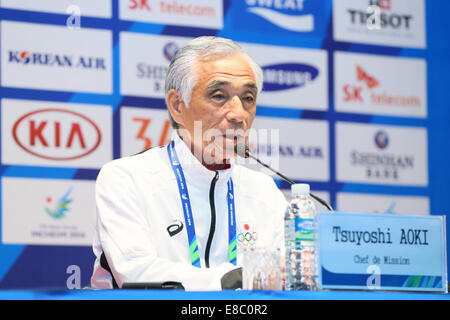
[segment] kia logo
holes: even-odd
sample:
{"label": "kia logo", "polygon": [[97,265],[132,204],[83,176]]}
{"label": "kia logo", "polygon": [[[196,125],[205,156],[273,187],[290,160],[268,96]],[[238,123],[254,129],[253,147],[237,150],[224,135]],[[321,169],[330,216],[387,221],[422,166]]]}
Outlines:
{"label": "kia logo", "polygon": [[58,109],[42,109],[27,113],[18,119],[14,124],[12,132],[14,140],[22,149],[31,154],[38,157],[49,160],[72,160],[82,158],[96,150],[100,143],[102,138],[100,129],[93,121],[84,115],[73,111]]}

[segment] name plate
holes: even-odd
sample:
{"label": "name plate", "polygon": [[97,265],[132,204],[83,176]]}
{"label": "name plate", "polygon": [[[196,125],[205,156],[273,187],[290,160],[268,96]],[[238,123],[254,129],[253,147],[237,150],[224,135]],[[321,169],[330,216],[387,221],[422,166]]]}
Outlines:
{"label": "name plate", "polygon": [[350,289],[447,292],[446,228],[445,216],[421,216],[390,214],[330,212],[318,212],[319,280],[322,289]]}

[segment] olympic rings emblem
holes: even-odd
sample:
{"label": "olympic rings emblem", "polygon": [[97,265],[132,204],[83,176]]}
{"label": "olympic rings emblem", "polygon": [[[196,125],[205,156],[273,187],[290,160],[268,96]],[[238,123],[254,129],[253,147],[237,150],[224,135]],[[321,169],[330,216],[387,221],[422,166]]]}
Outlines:
{"label": "olympic rings emblem", "polygon": [[251,232],[246,232],[245,234],[243,233],[239,233],[237,237],[237,240],[244,246],[249,246],[247,245],[253,246],[255,243],[257,239],[257,233],[255,232],[249,233]]}

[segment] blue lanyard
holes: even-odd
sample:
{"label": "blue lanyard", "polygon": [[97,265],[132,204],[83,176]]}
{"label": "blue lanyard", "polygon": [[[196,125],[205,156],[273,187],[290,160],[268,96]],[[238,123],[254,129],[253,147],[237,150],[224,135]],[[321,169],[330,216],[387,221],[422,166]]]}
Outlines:
{"label": "blue lanyard", "polygon": [[[194,221],[189,195],[186,182],[182,168],[179,162],[178,156],[174,147],[174,140],[168,146],[168,153],[172,168],[176,178],[183,209],[188,238],[190,256],[192,265],[201,268],[200,259],[197,240],[196,237]],[[228,188],[227,198],[228,204],[229,244],[228,250],[229,256],[229,262],[235,265],[237,260],[236,233],[235,207],[234,202],[234,188],[231,176],[227,184]]]}

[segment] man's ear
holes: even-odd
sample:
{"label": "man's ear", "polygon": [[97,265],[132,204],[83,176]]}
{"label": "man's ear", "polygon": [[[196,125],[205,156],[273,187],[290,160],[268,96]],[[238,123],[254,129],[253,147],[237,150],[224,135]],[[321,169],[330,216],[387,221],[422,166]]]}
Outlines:
{"label": "man's ear", "polygon": [[183,114],[184,102],[180,94],[174,89],[170,89],[167,94],[166,101],[166,105],[167,103],[168,110],[173,119],[179,126],[184,127],[184,119]]}

